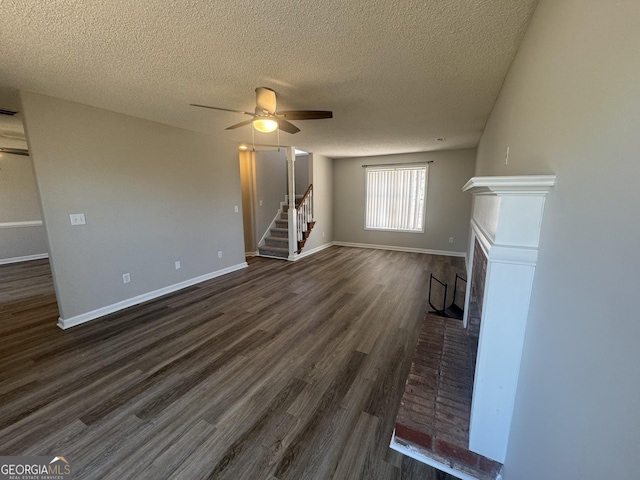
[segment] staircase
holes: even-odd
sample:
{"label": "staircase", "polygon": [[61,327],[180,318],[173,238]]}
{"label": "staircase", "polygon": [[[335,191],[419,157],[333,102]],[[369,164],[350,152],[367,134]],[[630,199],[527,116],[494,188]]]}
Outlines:
{"label": "staircase", "polygon": [[300,240],[298,240],[298,249],[296,253],[300,254],[315,224],[315,220],[307,223],[305,228],[300,229],[299,236]]}
{"label": "staircase", "polygon": [[[289,259],[289,206],[287,202],[281,203],[280,218],[275,218],[269,229],[269,235],[264,238],[264,243],[258,247],[260,257],[261,256]],[[315,224],[313,217],[313,205],[312,201],[313,193],[313,185],[310,185],[305,194],[299,198],[296,196],[296,208],[295,212],[297,216],[295,223],[297,230],[294,235],[297,240],[297,245],[296,254],[300,254]]]}
{"label": "staircase", "polygon": [[300,254],[316,222],[314,221],[313,212],[313,185],[311,184],[303,196],[296,204],[297,222],[297,230],[296,234],[297,242],[297,249],[296,253]]}
{"label": "staircase", "polygon": [[259,252],[260,256],[283,258],[287,259],[289,255],[289,245],[288,214],[289,206],[283,203],[280,218],[275,220],[275,226],[270,228],[269,236],[264,239],[265,243],[264,245],[259,247]]}

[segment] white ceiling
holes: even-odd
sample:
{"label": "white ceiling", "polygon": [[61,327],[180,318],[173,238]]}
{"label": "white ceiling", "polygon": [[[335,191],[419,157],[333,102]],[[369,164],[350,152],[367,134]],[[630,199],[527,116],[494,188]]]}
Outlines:
{"label": "white ceiling", "polygon": [[[194,0],[79,0],[33,1],[0,0],[0,86],[27,90],[112,110],[191,130],[216,134],[232,141],[251,142],[250,126],[227,132],[223,128],[248,118],[240,114],[189,107],[189,102],[253,111],[256,86],[272,87],[278,94],[278,108],[333,110],[334,119],[293,122],[303,131],[294,135],[281,133],[281,143],[335,158],[470,147],[475,147],[538,0],[232,0],[226,1]],[[256,142],[275,143],[275,134],[257,134]],[[437,142],[436,137],[446,137],[446,142]]]}

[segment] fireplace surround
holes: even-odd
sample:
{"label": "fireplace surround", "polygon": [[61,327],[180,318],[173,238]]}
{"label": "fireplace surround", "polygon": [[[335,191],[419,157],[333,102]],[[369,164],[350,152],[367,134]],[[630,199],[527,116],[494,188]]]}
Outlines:
{"label": "fireplace surround", "polygon": [[[504,462],[515,399],[530,298],[538,255],[538,245],[546,195],[555,184],[556,177],[552,175],[473,177],[462,190],[473,194],[473,204],[467,278],[472,279],[467,286],[464,323],[473,336],[474,310],[480,317],[469,435],[469,449],[501,463]],[[483,262],[475,257],[480,254],[486,257]]]}

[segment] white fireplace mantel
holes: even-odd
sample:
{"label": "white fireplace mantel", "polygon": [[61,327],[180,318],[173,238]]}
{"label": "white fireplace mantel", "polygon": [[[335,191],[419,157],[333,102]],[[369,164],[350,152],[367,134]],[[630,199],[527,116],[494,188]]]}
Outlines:
{"label": "white fireplace mantel", "polygon": [[[503,463],[505,458],[516,392],[530,298],[538,252],[538,245],[546,195],[555,184],[555,175],[513,176],[473,177],[462,189],[473,194],[472,231],[469,254],[469,270],[473,265],[474,245],[477,240],[487,258],[487,265],[482,307],[478,350],[473,392],[469,448],[473,451]],[[465,305],[465,326],[467,322],[471,282],[468,283]],[[470,270],[467,278],[473,278]]]}
{"label": "white fireplace mantel", "polygon": [[518,194],[547,193],[551,187],[555,185],[556,175],[524,175],[522,176],[493,176],[475,177],[471,178],[463,188],[463,191],[475,194],[481,193],[500,194]]}

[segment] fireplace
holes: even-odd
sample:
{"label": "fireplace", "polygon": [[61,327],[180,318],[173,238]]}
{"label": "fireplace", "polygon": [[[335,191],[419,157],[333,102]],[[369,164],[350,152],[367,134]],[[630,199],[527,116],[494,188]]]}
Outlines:
{"label": "fireplace", "polygon": [[468,304],[466,325],[469,338],[470,349],[473,371],[475,370],[480,331],[481,317],[486,277],[487,263],[487,256],[477,239],[475,239],[473,247],[472,263],[471,267],[470,284],[470,291]]}
{"label": "fireplace", "polygon": [[473,177],[462,190],[474,194],[467,278],[471,279],[467,286],[464,322],[477,349],[469,435],[469,449],[503,464],[505,456],[515,398],[530,297],[537,260],[538,244],[546,194],[555,183],[555,176]]}

